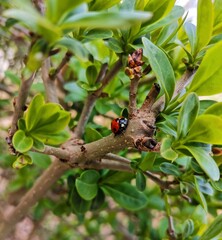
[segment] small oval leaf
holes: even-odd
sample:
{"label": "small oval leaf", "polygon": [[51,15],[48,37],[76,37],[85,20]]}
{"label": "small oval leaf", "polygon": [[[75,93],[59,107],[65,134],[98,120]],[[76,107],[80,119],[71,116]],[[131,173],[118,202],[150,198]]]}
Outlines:
{"label": "small oval leaf", "polygon": [[14,135],[12,141],[13,145],[16,150],[17,151],[22,153],[26,152],[32,148],[33,144],[33,139],[30,137],[26,136],[25,132],[22,130],[18,130]]}
{"label": "small oval leaf", "polygon": [[146,186],[146,178],[142,172],[143,171],[138,170],[140,171],[137,171],[136,176],[136,186],[139,191],[143,192],[145,190]]}

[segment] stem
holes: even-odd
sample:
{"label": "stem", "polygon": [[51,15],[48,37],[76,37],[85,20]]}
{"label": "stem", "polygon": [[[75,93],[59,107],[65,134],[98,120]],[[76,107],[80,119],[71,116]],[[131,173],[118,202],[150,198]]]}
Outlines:
{"label": "stem", "polygon": [[168,196],[165,192],[164,194],[164,198],[166,210],[166,212],[168,220],[168,231],[169,239],[171,240],[175,240],[177,239],[174,227],[173,218],[171,214],[171,208],[169,202]]}
{"label": "stem", "polygon": [[0,224],[0,239],[5,239],[5,238],[14,228],[15,224],[19,221],[26,215],[30,208],[31,207],[36,204],[41,197],[45,195],[48,190],[57,180],[64,172],[64,171],[68,169],[68,166],[60,161],[59,160],[55,160],[49,167],[37,180],[33,186],[23,197],[15,208],[13,212]]}
{"label": "stem", "polygon": [[55,83],[55,81],[50,78],[49,73],[51,66],[50,58],[48,58],[43,62],[42,67],[42,77],[46,93],[47,100],[48,102],[52,102],[59,103],[59,101],[57,95],[57,91]]}
{"label": "stem", "polygon": [[144,171],[146,172],[143,172],[146,176],[158,185],[159,185],[161,189],[171,189],[170,184],[171,186],[172,182],[164,181],[159,178],[149,171]]}
{"label": "stem", "polygon": [[[194,75],[195,71],[191,71],[187,69],[185,73],[183,75],[179,81],[177,81],[173,96],[173,98],[174,98],[179,95],[184,88],[189,84],[192,79]],[[152,110],[155,114],[156,116],[163,110],[165,102],[165,97],[163,96],[162,95],[154,105],[153,104]]]}
{"label": "stem", "polygon": [[52,75],[49,75],[49,76],[52,81],[55,80],[57,76],[63,68],[69,61],[72,55],[72,53],[68,51],[65,55],[58,67],[57,67]]}
{"label": "stem", "polygon": [[24,110],[29,91],[34,80],[36,73],[36,72],[32,74],[29,79],[25,80],[22,80],[22,82],[19,90],[19,94],[15,102],[15,109],[13,115],[11,127],[9,134],[9,139],[13,139],[12,138],[14,134],[17,130],[17,125],[18,119],[20,119],[22,117]]}
{"label": "stem", "polygon": [[93,109],[95,105],[96,100],[99,98],[102,92],[105,87],[114,77],[119,71],[121,69],[122,65],[122,61],[119,59],[114,65],[112,69],[105,75],[105,74],[107,71],[107,64],[103,64],[101,68],[100,72],[97,78],[96,82],[101,82],[102,84],[102,86],[97,90],[88,96],[85,102],[81,115],[76,128],[74,134],[76,138],[81,138],[84,132],[85,127],[87,123]]}
{"label": "stem", "polygon": [[136,99],[138,86],[140,77],[138,76],[136,76],[132,79],[131,80],[129,95],[129,115],[131,119],[136,113],[137,107]]}
{"label": "stem", "polygon": [[151,88],[141,108],[141,111],[148,112],[150,112],[151,108],[153,105],[160,91],[160,87],[159,84],[155,83],[154,83]]}

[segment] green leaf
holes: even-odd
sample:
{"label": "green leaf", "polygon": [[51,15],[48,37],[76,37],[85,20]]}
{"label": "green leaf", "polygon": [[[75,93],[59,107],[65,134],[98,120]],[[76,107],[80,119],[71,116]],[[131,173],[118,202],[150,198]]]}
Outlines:
{"label": "green leaf", "polygon": [[87,170],[83,172],[80,177],[76,179],[76,188],[80,196],[85,200],[91,200],[96,197],[98,190],[98,185],[97,183],[100,177],[99,173],[97,171],[93,170]]}
{"label": "green leaf", "polygon": [[95,91],[103,85],[101,83],[97,83],[94,85],[89,85],[88,83],[81,81],[78,82],[78,83],[81,88],[89,92],[93,91],[91,92]]}
{"label": "green leaf", "polygon": [[197,117],[192,126],[189,133],[183,141],[184,142],[199,142],[213,144],[222,144],[222,137],[221,139],[222,133],[222,118],[214,115],[206,114],[204,114]]}
{"label": "green leaf", "polygon": [[178,30],[179,27],[177,22],[175,22],[171,23],[171,24],[164,27],[163,28],[160,33],[156,42],[156,45],[160,46],[164,46],[177,34]]}
{"label": "green leaf", "polygon": [[38,33],[38,34],[43,36],[46,41],[51,42],[51,43],[56,41],[61,35],[61,31],[59,27],[55,25],[47,19],[41,15],[30,5],[31,6],[26,6],[27,9],[10,9],[4,12],[4,16],[9,17],[11,17],[20,21],[32,31]]}
{"label": "green leaf", "polygon": [[206,200],[204,196],[200,190],[200,188],[197,180],[195,176],[194,177],[195,188],[197,195],[198,199],[201,205],[206,212],[208,212],[208,209]]}
{"label": "green leaf", "polygon": [[178,155],[175,151],[171,148],[173,141],[172,137],[168,136],[166,137],[164,137],[162,141],[161,146],[160,153],[162,157],[168,160],[173,161],[176,159],[177,159]]}
{"label": "green leaf", "polygon": [[26,127],[29,132],[35,125],[39,119],[39,116],[40,118],[39,112],[41,108],[44,104],[44,99],[42,95],[39,94],[35,96],[30,103],[30,104],[25,114],[25,117]]}
{"label": "green leaf", "polygon": [[200,106],[199,115],[203,115],[201,114],[205,113],[206,109],[207,109],[212,105],[217,102],[213,100],[201,100],[200,102]]}
{"label": "green leaf", "polygon": [[190,86],[188,90],[188,92],[195,92],[200,96],[207,96],[215,94],[220,93],[222,92],[222,86],[221,82],[222,74],[222,63],[221,59],[222,53],[222,42],[218,42],[212,47],[208,50],[194,77]]}
{"label": "green leaf", "polygon": [[110,30],[106,29],[89,29],[91,30],[87,30],[84,34],[84,38],[91,39],[104,39],[111,38],[113,34],[114,33]]}
{"label": "green leaf", "polygon": [[114,38],[110,38],[107,42],[107,47],[116,53],[122,53],[123,51],[122,45],[120,41]]}
{"label": "green leaf", "polygon": [[14,84],[19,85],[21,82],[21,80],[16,74],[9,70],[8,70],[4,71],[4,73],[5,77],[9,78],[12,82]]}
{"label": "green leaf", "polygon": [[103,191],[102,191],[100,187],[98,190],[98,192],[96,196],[92,201],[91,208],[92,211],[95,211],[100,209],[104,206],[105,200],[105,195]]}
{"label": "green leaf", "polygon": [[214,3],[214,27],[217,28],[217,25],[220,25],[222,21],[222,1],[220,0],[215,0]]}
{"label": "green leaf", "polygon": [[191,53],[194,53],[197,43],[196,30],[196,26],[194,24],[187,22],[184,24],[184,28],[189,40],[190,45],[191,49]]}
{"label": "green leaf", "polygon": [[213,104],[209,107],[208,107],[204,113],[205,114],[209,114],[222,117],[222,102],[218,102],[218,103]]}
{"label": "green leaf", "polygon": [[193,234],[194,230],[194,223],[192,219],[188,219],[184,222],[183,226],[184,230],[183,228],[183,238],[185,239],[189,237],[189,236]]}
{"label": "green leaf", "polygon": [[184,145],[179,147],[182,149],[186,149],[191,153],[205,173],[214,181],[218,181],[220,177],[220,173],[217,165],[212,157],[210,156],[209,152],[204,149],[203,148],[200,144],[200,146],[195,146],[194,144],[192,145]]}
{"label": "green leaf", "polygon": [[211,223],[207,229],[202,235],[199,239],[200,240],[207,240],[212,239],[222,232],[222,214],[221,214],[217,216],[212,223]]}
{"label": "green leaf", "polygon": [[14,135],[12,141],[13,145],[16,150],[17,151],[22,153],[26,152],[32,148],[33,144],[33,139],[30,137],[26,136],[25,132],[21,130],[18,130]]}
{"label": "green leaf", "polygon": [[57,104],[53,103],[47,103],[41,107],[39,112],[40,116],[39,120],[33,128],[32,130],[32,134],[41,134],[45,135],[54,134],[62,131],[68,124],[70,120],[70,113],[60,108],[62,107]]}
{"label": "green leaf", "polygon": [[97,183],[100,177],[100,175],[98,171],[94,170],[88,170],[84,171],[81,175],[79,179],[80,179],[85,182],[90,183]]}
{"label": "green leaf", "polygon": [[211,183],[214,189],[218,191],[222,192],[222,179],[219,179],[219,181],[212,181],[211,179]]}
{"label": "green leaf", "polygon": [[199,188],[201,192],[207,195],[212,196],[214,195],[214,191],[212,187],[208,181],[204,178],[199,176],[196,176],[196,178],[198,182]]}
{"label": "green leaf", "polygon": [[177,139],[184,138],[187,134],[197,116],[199,111],[199,101],[198,96],[194,93],[190,93],[186,98],[184,101],[179,113],[178,119],[177,138]]}
{"label": "green leaf", "polygon": [[41,67],[43,60],[46,58],[49,51],[49,47],[48,42],[41,38],[34,42],[34,43],[31,48],[31,49],[29,52],[26,65],[29,70],[33,72],[37,70]]}
{"label": "green leaf", "polygon": [[[197,13],[197,52],[207,45],[209,42],[212,34],[213,26],[213,4],[211,0],[198,0]],[[204,18],[204,22],[203,20]]]}
{"label": "green leaf", "polygon": [[73,189],[71,191],[69,198],[69,203],[71,206],[72,211],[74,211],[76,213],[82,214],[86,212],[90,209],[92,201],[88,201],[83,199],[79,194],[76,188],[77,187],[73,187]]}
{"label": "green leaf", "polygon": [[22,118],[18,120],[18,129],[21,130],[25,131],[26,129],[26,123],[24,118]]}
{"label": "green leaf", "polygon": [[148,153],[143,153],[144,156],[143,157],[141,162],[139,166],[140,169],[144,171],[149,170],[151,170],[153,167],[157,154],[158,153],[152,152],[146,152]]}
{"label": "green leaf", "polygon": [[136,186],[139,191],[143,192],[146,188],[146,178],[143,173],[142,171],[138,170],[136,173]]}
{"label": "green leaf", "polygon": [[164,91],[165,94],[166,104],[169,102],[173,95],[175,84],[175,78],[174,74],[173,69],[166,55],[161,49],[156,46],[150,41],[147,38],[143,37],[142,40],[144,47],[144,54],[148,59],[150,63],[151,67],[154,72],[161,87]]}
{"label": "green leaf", "polygon": [[119,11],[121,12],[90,12],[78,14],[72,16],[68,18],[60,25],[61,29],[66,30],[70,30],[70,31],[74,28],[79,27],[100,28],[113,28],[126,26],[134,23],[137,21],[143,21],[147,20],[151,18],[151,14],[148,12],[144,13],[139,11],[135,12]]}
{"label": "green leaf", "polygon": [[91,1],[89,0],[74,0],[76,1],[70,0],[62,0],[64,1],[56,0],[47,0],[46,3],[46,14],[47,18],[51,20],[52,22],[57,23],[61,17],[70,11],[71,11],[76,7],[81,4],[87,2]]}
{"label": "green leaf", "polygon": [[41,169],[47,169],[51,163],[51,159],[49,155],[46,155],[41,153],[33,152],[29,152],[29,157],[30,155],[33,161],[33,164],[37,166]]}
{"label": "green leaf", "polygon": [[34,148],[39,151],[42,151],[43,152],[45,148],[45,146],[43,142],[35,138],[33,138],[33,148]]}
{"label": "green leaf", "polygon": [[86,75],[89,85],[92,86],[95,84],[97,77],[97,70],[95,66],[93,65],[91,65],[87,67],[86,71]]}
{"label": "green leaf", "polygon": [[115,5],[119,3],[120,3],[121,0],[111,0],[113,1],[107,0],[96,0],[98,1],[94,1],[90,2],[92,3],[90,6],[90,11],[95,11],[102,10],[110,8]]}
{"label": "green leaf", "polygon": [[89,52],[93,57],[93,60],[97,60],[102,63],[105,63],[110,62],[110,51],[109,49],[105,47],[105,41],[104,41],[101,39],[94,39],[96,40],[92,40],[85,43],[85,46]]}
{"label": "green leaf", "polygon": [[128,183],[120,183],[122,184],[109,186],[107,185],[102,187],[102,189],[103,189],[122,207],[132,211],[136,211],[146,207],[148,201],[146,195],[141,192],[137,191],[135,187]]}
{"label": "green leaf", "polygon": [[20,169],[24,167],[28,164],[32,165],[30,164],[32,164],[32,160],[30,156],[26,155],[20,155],[13,164],[12,167],[16,169]]}
{"label": "green leaf", "polygon": [[80,196],[85,200],[91,200],[96,197],[98,189],[98,185],[96,184],[87,183],[82,181],[83,180],[77,179],[76,180],[76,188]]}
{"label": "green leaf", "polygon": [[122,183],[122,182],[131,180],[134,176],[134,174],[132,173],[125,172],[113,171],[109,170],[108,174],[107,174],[101,179],[101,183],[104,184],[115,184],[113,185],[117,184]]}
{"label": "green leaf", "polygon": [[58,145],[63,143],[69,139],[70,138],[70,134],[65,130],[64,130],[57,133],[52,133],[44,134],[44,132],[34,132],[33,131],[32,136],[35,142],[35,139],[48,145]]}
{"label": "green leaf", "polygon": [[67,95],[66,95],[65,99],[66,103],[67,101],[71,101],[75,102],[82,101],[86,98],[87,94],[87,92],[79,86],[78,85],[76,82],[69,82],[64,85],[64,89],[68,91],[69,92],[71,93]]}
{"label": "green leaf", "polygon": [[170,163],[165,162],[160,165],[160,170],[164,173],[168,175],[172,175],[178,177],[182,174],[181,173],[178,167],[175,165],[171,163]]}
{"label": "green leaf", "polygon": [[175,0],[165,0],[159,1],[155,0],[151,0],[150,2],[149,0],[145,7],[145,10],[152,12],[153,12],[154,15],[152,19],[151,18],[151,22],[155,22],[160,19],[164,17],[171,11],[174,6],[175,2]]}
{"label": "green leaf", "polygon": [[63,46],[65,47],[79,58],[84,61],[86,61],[88,60],[88,56],[89,54],[87,50],[81,42],[73,38],[65,37],[64,37],[55,42],[55,45],[59,46]]}
{"label": "green leaf", "polygon": [[157,29],[165,26],[172,23],[173,22],[177,21],[179,18],[183,16],[184,12],[184,11],[183,7],[179,6],[174,6],[174,7],[170,13],[165,17],[162,19],[147,26],[143,27],[137,35],[137,37],[140,36],[144,35]]}
{"label": "green leaf", "polygon": [[87,143],[91,142],[96,141],[102,138],[102,135],[95,129],[90,127],[86,127],[85,132],[85,140]]}

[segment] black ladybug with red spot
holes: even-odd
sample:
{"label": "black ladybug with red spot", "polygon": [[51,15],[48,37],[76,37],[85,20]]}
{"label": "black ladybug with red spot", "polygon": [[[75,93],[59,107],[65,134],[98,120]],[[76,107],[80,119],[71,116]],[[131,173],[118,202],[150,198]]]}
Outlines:
{"label": "black ladybug with red spot", "polygon": [[112,120],[111,124],[111,128],[112,132],[116,135],[115,136],[120,134],[124,132],[126,129],[128,125],[128,119],[124,117],[120,117],[118,118],[117,118],[113,120]]}

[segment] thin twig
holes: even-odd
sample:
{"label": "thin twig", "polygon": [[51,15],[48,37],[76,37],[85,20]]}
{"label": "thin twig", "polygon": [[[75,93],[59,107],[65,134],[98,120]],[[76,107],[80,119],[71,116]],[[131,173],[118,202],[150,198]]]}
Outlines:
{"label": "thin twig", "polygon": [[102,85],[99,89],[94,92],[94,96],[95,94],[98,98],[99,97],[104,89],[108,84],[116,75],[120,70],[122,67],[122,61],[121,57],[120,57],[113,66],[110,70],[111,71],[108,71],[104,78],[101,81]]}
{"label": "thin twig", "polygon": [[100,82],[102,83],[102,86],[97,90],[89,95],[88,96],[86,100],[81,114],[77,125],[74,131],[74,136],[77,138],[81,138],[84,132],[85,126],[87,123],[93,109],[96,101],[100,96],[102,92],[105,87],[115,76],[118,73],[122,66],[122,61],[119,59],[114,65],[112,69],[106,74],[107,70],[107,64],[103,64],[99,73],[96,81],[97,83]]}
{"label": "thin twig", "polygon": [[139,76],[135,76],[135,78],[131,79],[130,89],[129,94],[129,115],[130,119],[134,114],[135,116],[137,109],[137,103],[136,99],[138,86],[140,77]]}
{"label": "thin twig", "polygon": [[150,112],[151,109],[160,91],[160,86],[158,85],[160,84],[154,83],[151,88],[142,106],[140,110],[146,112]]}
{"label": "thin twig", "polygon": [[173,184],[173,183],[168,181],[164,181],[159,178],[149,171],[144,171],[144,174],[150,179],[158,185],[159,185],[161,189],[171,189],[171,186],[169,186]]}
{"label": "thin twig", "polygon": [[52,81],[56,79],[57,76],[63,68],[69,61],[72,55],[72,53],[68,51],[67,52],[59,65],[52,74],[49,74],[49,76]]}
{"label": "thin twig", "polygon": [[10,96],[13,96],[14,95],[13,92],[10,91],[7,87],[8,86],[4,86],[6,85],[0,83],[0,91],[2,91],[6,93]]}
{"label": "thin twig", "polygon": [[47,99],[47,101],[52,102],[58,103],[59,101],[57,95],[57,90],[56,88],[55,81],[51,80],[51,79],[49,75],[50,70],[51,66],[50,58],[48,58],[43,62],[42,67],[42,77],[45,88]]}
{"label": "thin twig", "polygon": [[141,48],[133,52],[131,56],[130,54],[128,57],[128,64],[125,70],[126,75],[128,75],[131,81],[130,85],[129,98],[129,118],[131,119],[136,115],[137,109],[137,105],[136,100],[137,92],[139,81],[143,74],[142,73],[142,65],[145,63],[142,61],[143,53],[143,49]]}
{"label": "thin twig", "polygon": [[170,240],[175,240],[177,239],[175,230],[174,225],[173,218],[171,212],[171,207],[169,201],[169,199],[167,193],[164,192],[163,195],[164,193],[164,197],[166,212],[168,220],[168,232],[167,230],[169,237]]}
{"label": "thin twig", "polygon": [[116,161],[123,163],[128,164],[131,162],[130,160],[126,158],[112,153],[107,153],[109,154],[106,154],[105,158],[106,156],[106,158],[111,160]]}
{"label": "thin twig", "polygon": [[45,5],[43,1],[44,0],[32,0],[33,3],[38,11],[43,15],[45,11]]}
{"label": "thin twig", "polygon": [[[180,80],[177,81],[173,96],[174,97],[175,97],[189,84],[192,79],[194,75],[195,71],[190,71],[188,68],[185,73],[183,75]],[[156,115],[157,115],[163,110],[165,102],[165,98],[166,97],[162,96],[156,102],[153,106],[152,108],[152,112]]]}
{"label": "thin twig", "polygon": [[34,80],[36,73],[35,71],[27,80],[22,80],[22,82],[19,90],[19,94],[15,101],[14,109],[15,108],[13,115],[12,122],[9,134],[9,138],[11,139],[16,131],[17,131],[17,123],[18,121],[22,116],[25,109],[25,106],[29,91]]}
{"label": "thin twig", "polygon": [[[14,24],[13,27],[16,31],[16,35],[14,31],[9,30],[11,29],[8,30],[12,32],[11,33],[17,37],[17,36],[21,35],[21,33],[27,36],[31,36],[30,35],[29,29],[28,31],[27,29],[23,27],[18,24]],[[1,16],[0,17],[0,25],[4,26],[4,28],[7,20],[7,19]],[[20,34],[17,33],[20,32]]]}

